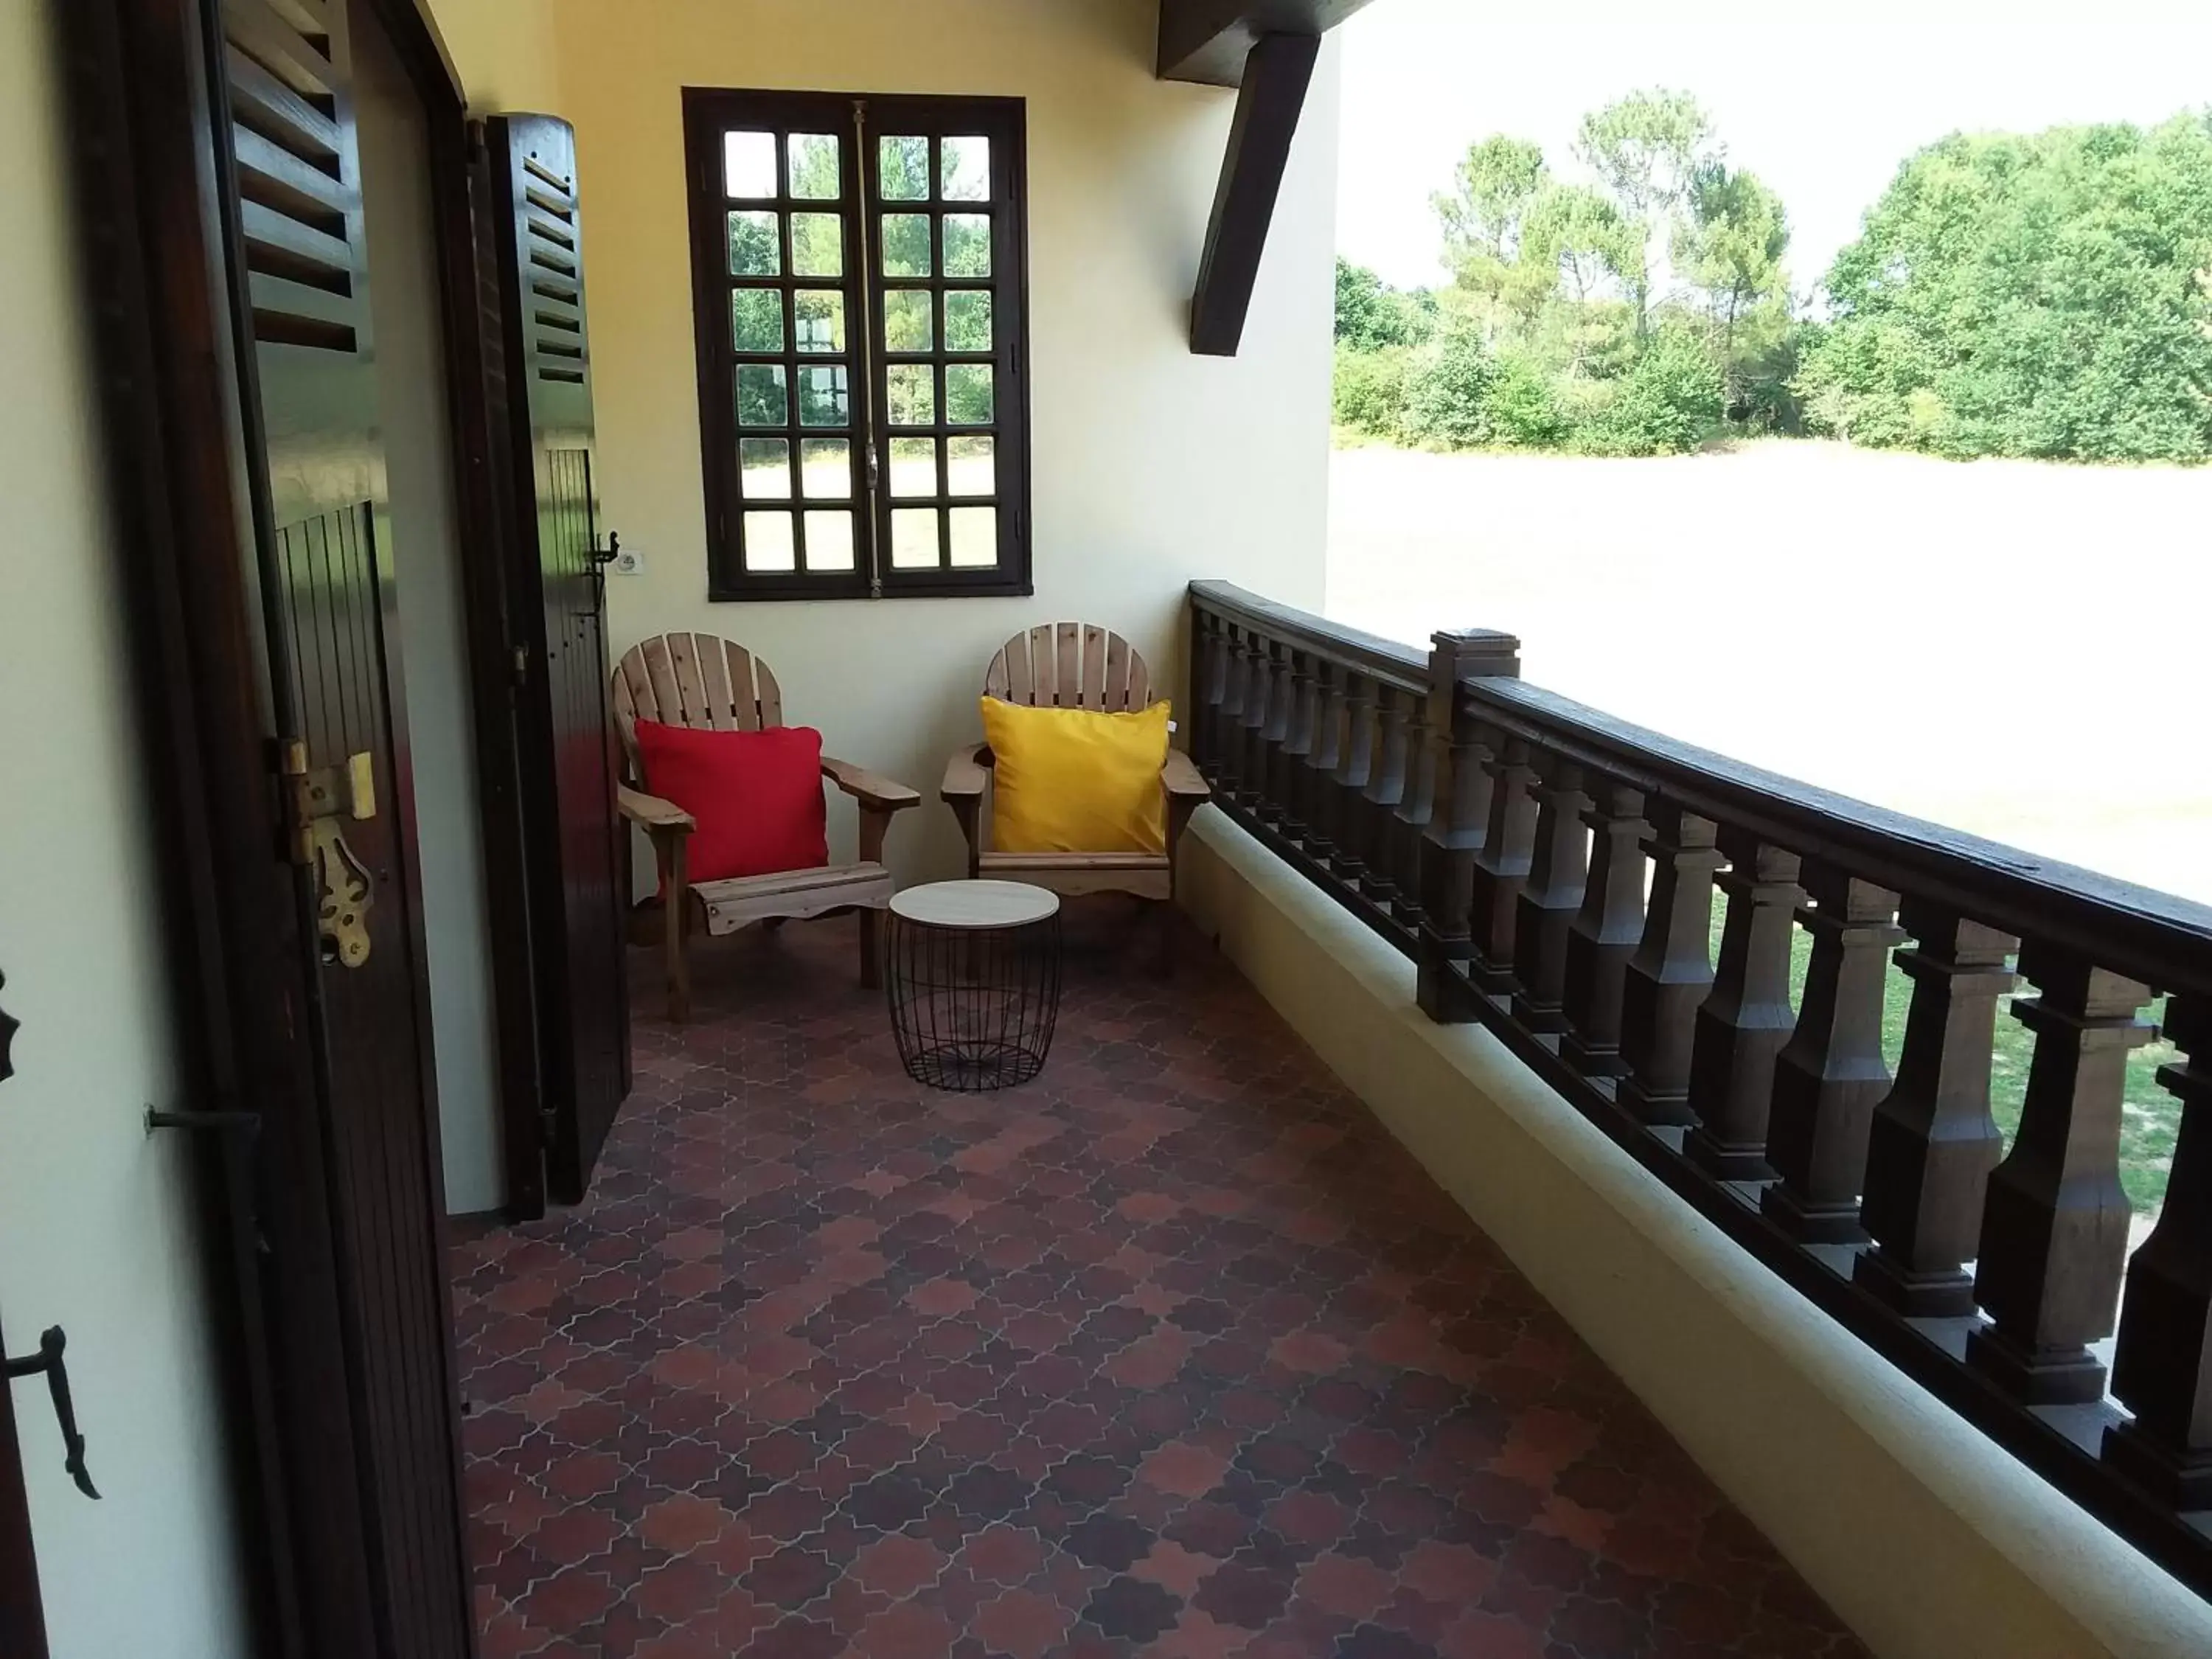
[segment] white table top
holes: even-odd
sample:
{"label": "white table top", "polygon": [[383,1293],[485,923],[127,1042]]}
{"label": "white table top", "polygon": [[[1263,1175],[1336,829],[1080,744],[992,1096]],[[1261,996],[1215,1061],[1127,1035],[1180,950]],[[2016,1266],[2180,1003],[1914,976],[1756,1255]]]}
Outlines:
{"label": "white table top", "polygon": [[1059,911],[1060,902],[1058,895],[1030,884],[996,880],[964,880],[924,884],[898,891],[890,902],[893,912],[908,921],[934,927],[983,930],[1018,927],[1048,920]]}

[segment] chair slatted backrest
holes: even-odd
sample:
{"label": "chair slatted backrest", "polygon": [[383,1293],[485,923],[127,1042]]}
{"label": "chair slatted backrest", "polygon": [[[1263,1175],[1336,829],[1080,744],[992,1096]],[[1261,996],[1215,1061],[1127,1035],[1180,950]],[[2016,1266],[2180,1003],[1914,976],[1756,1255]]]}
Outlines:
{"label": "chair slatted backrest", "polygon": [[615,717],[632,780],[642,781],[634,729],[638,720],[694,729],[758,731],[784,725],[780,686],[767,664],[732,641],[706,634],[671,633],[642,641],[625,653],[611,677]]}
{"label": "chair slatted backrest", "polygon": [[989,664],[983,693],[1001,701],[1035,707],[1078,708],[1110,713],[1143,710],[1153,701],[1149,672],[1141,655],[1121,635],[1091,624],[1064,623],[1036,627],[1010,640]]}

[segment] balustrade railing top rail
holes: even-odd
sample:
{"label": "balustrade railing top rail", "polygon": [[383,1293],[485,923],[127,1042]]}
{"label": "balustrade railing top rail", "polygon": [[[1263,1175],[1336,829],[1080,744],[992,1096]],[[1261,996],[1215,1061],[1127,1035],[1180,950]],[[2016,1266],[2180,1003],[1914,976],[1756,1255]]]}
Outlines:
{"label": "balustrade railing top rail", "polygon": [[[2212,909],[1861,803],[1668,738],[1518,681],[1518,641],[1498,632],[1439,633],[1422,653],[1214,582],[1192,584],[1192,748],[1222,807],[1416,961],[1419,1003],[1437,1020],[1479,1020],[1669,1186],[1895,1364],[2176,1572],[2212,1595]],[[2163,1210],[2134,1255],[2118,1160],[2130,1054],[2161,1034],[2142,1016],[2161,993],[2176,1059],[2155,1074],[2179,1109]],[[1990,1109],[1997,1012],[2022,980],[2036,988],[2010,1006],[2033,1044],[2010,1145]],[[1882,1040],[1893,968],[1908,999],[1894,1076]]]}

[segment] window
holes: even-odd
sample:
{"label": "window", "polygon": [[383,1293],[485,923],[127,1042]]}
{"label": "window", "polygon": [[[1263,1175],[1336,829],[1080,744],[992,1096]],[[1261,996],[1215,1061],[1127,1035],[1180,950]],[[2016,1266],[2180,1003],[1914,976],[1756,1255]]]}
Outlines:
{"label": "window", "polygon": [[1019,100],[851,96],[686,89],[684,100],[711,599],[725,600],[1030,592],[1024,106]]}

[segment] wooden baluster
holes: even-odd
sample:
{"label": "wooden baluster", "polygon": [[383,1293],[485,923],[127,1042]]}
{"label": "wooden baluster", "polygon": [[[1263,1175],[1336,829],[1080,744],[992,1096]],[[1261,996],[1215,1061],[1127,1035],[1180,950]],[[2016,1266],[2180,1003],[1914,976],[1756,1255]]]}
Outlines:
{"label": "wooden baluster", "polygon": [[2111,1333],[2124,1269],[2130,1209],[2118,1177],[2118,1148],[2127,1054],[2154,1035],[2136,1014],[2151,998],[2148,987],[2030,939],[2021,952],[2020,972],[2041,991],[2035,1000],[2014,1001],[2011,1012],[2037,1036],[2020,1127],[2014,1146],[1989,1182],[1977,1261],[1975,1299],[1994,1322],[1969,1335],[1966,1361],[2025,1404],[2095,1401],[2105,1391],[2105,1367],[2087,1350]]}
{"label": "wooden baluster", "polygon": [[1196,678],[1194,698],[1193,760],[1205,777],[1218,783],[1220,710],[1226,692],[1225,647],[1222,620],[1210,612],[1194,612]]}
{"label": "wooden baluster", "polygon": [[1641,840],[1651,829],[1643,819],[1643,793],[1607,781],[1598,783],[1583,820],[1592,832],[1589,872],[1581,908],[1569,929],[1565,955],[1563,1055],[1586,1077],[1619,1076],[1626,1068],[1621,1054],[1624,990],[1628,962],[1644,932],[1645,866]]}
{"label": "wooden baluster", "polygon": [[1757,1180],[1771,1176],[1765,1152],[1775,1062],[1795,1027],[1789,996],[1794,915],[1803,894],[1797,884],[1801,860],[1795,854],[1724,828],[1719,842],[1731,866],[1717,881],[1728,902],[1713,988],[1698,1012],[1688,1093],[1681,1121],[1695,1123],[1685,1143],[1685,1154],[1698,1167],[1725,1180]]}
{"label": "wooden baluster", "polygon": [[1395,687],[1378,684],[1379,745],[1364,799],[1362,843],[1366,855],[1363,889],[1374,902],[1387,909],[1395,897],[1398,862],[1394,840],[1396,809],[1405,793],[1407,765],[1407,733],[1410,695]]}
{"label": "wooden baluster", "polygon": [[1725,860],[1717,847],[1717,824],[1662,799],[1650,809],[1651,832],[1643,847],[1653,860],[1652,886],[1640,942],[1629,960],[1622,995],[1621,1058],[1627,1071],[1616,1097],[1635,1117],[1647,1124],[1673,1124],[1692,1121],[1688,1104],[1698,1014],[1714,982],[1711,940],[1713,878]]}
{"label": "wooden baluster", "polygon": [[1432,815],[1438,781],[1438,741],[1430,723],[1426,701],[1410,698],[1407,735],[1407,780],[1389,826],[1395,874],[1394,914],[1398,921],[1418,933],[1423,921],[1422,874],[1426,827]]}
{"label": "wooden baluster", "polygon": [[[1471,936],[1467,918],[1472,895],[1472,860],[1484,841],[1489,776],[1480,764],[1477,726],[1462,708],[1462,682],[1519,677],[1519,639],[1497,630],[1441,630],[1432,635],[1426,699],[1416,704],[1413,744],[1421,761],[1418,787],[1402,817],[1408,828],[1399,884],[1399,917],[1425,935],[1438,928],[1429,915],[1430,903],[1440,898],[1447,907],[1437,937],[1449,941],[1453,963],[1465,962]],[[1449,1015],[1431,1011],[1434,1018],[1472,1018],[1471,1004]]]}
{"label": "wooden baluster", "polygon": [[1226,623],[1222,629],[1220,665],[1223,690],[1214,721],[1213,753],[1214,771],[1209,778],[1224,799],[1235,799],[1240,795],[1243,744],[1243,710],[1249,678],[1241,631]]}
{"label": "wooden baluster", "polygon": [[1316,655],[1313,678],[1316,703],[1310,746],[1305,758],[1306,851],[1319,863],[1329,865],[1336,854],[1337,775],[1342,764],[1346,670]]}
{"label": "wooden baluster", "polygon": [[1287,770],[1285,750],[1293,708],[1294,696],[1290,647],[1280,641],[1270,641],[1265,667],[1268,680],[1267,720],[1259,735],[1261,745],[1261,798],[1258,812],[1263,823],[1284,828],[1287,805]]}
{"label": "wooden baluster", "polygon": [[2169,1006],[2165,1032],[2184,1052],[2184,1061],[2160,1067],[2157,1080],[2181,1103],[2181,1117],[2160,1219],[2130,1263],[2112,1376],[2112,1392],[2136,1414],[2132,1423],[2106,1429],[2104,1457],[2178,1510],[2212,1510],[2212,998],[2177,999]]}
{"label": "wooden baluster", "polygon": [[1567,938],[1584,897],[1588,871],[1589,832],[1582,817],[1591,799],[1582,789],[1583,769],[1579,764],[1547,752],[1536,756],[1538,817],[1530,873],[1520,894],[1514,944],[1516,988],[1512,1004],[1515,1018],[1528,1030],[1549,1034],[1564,1030]]}
{"label": "wooden baluster", "polygon": [[1268,781],[1265,737],[1268,720],[1272,676],[1269,642],[1257,634],[1248,631],[1245,642],[1246,687],[1243,707],[1238,801],[1263,821]]}
{"label": "wooden baluster", "polygon": [[1316,714],[1313,657],[1310,652],[1292,648],[1286,650],[1289,684],[1283,738],[1276,750],[1279,781],[1276,792],[1282,808],[1282,827],[1286,836],[1304,844],[1309,836],[1309,806],[1307,793],[1307,760],[1312,747]]}
{"label": "wooden baluster", "polygon": [[1364,882],[1366,869],[1365,793],[1371,778],[1376,736],[1376,684],[1370,676],[1352,670],[1345,676],[1345,741],[1334,781],[1334,866],[1340,878],[1356,888]]}
{"label": "wooden baluster", "polygon": [[1895,923],[1899,896],[1825,864],[1814,866],[1808,885],[1817,902],[1802,918],[1812,939],[1812,957],[1802,1007],[1790,1040],[1776,1062],[1765,1159],[1782,1179],[1762,1194],[1762,1211],[1802,1243],[1852,1243],[1865,1238],[1858,1214],[1872,1116],[1892,1084],[1881,1043],[1888,953],[1905,936]]}
{"label": "wooden baluster", "polygon": [[2001,1153],[2001,1139],[1990,1107],[1991,1061],[1997,1001],[2016,982],[2006,963],[2019,941],[1932,904],[1908,899],[1902,921],[1917,947],[1899,951],[1895,960],[1914,986],[1895,1085],[1874,1112],[1861,1219],[1879,1248],[1859,1255],[1853,1267],[1856,1283],[1887,1305],[1909,1316],[1959,1316],[1973,1313],[1972,1282],[1961,1266],[1977,1249],[1985,1183]]}
{"label": "wooden baluster", "polygon": [[1514,965],[1520,894],[1532,866],[1540,809],[1529,789],[1534,776],[1525,741],[1500,733],[1482,734],[1490,781],[1488,817],[1483,844],[1474,860],[1472,925],[1474,945],[1471,975],[1479,988],[1492,995],[1510,994],[1516,988]]}

